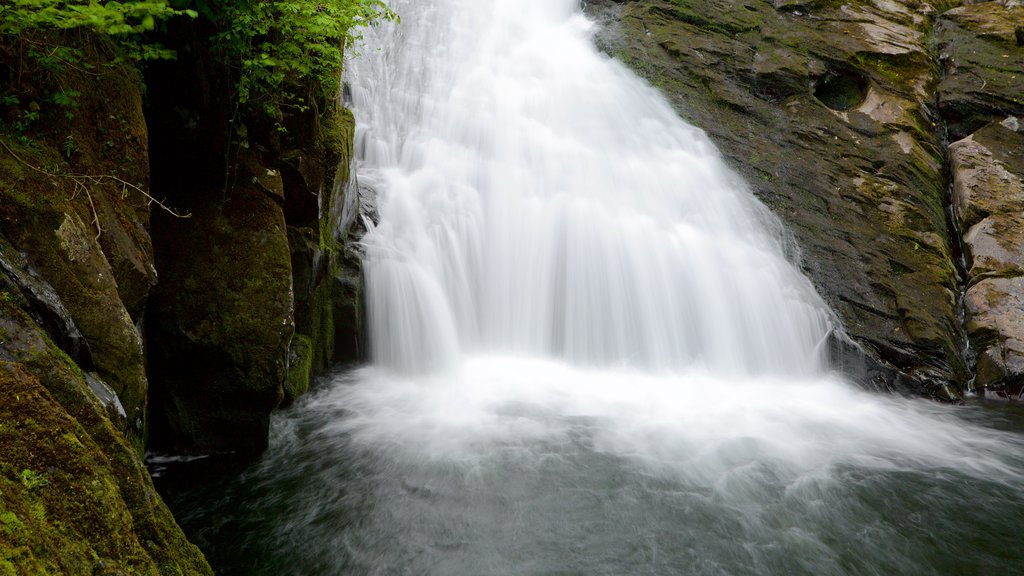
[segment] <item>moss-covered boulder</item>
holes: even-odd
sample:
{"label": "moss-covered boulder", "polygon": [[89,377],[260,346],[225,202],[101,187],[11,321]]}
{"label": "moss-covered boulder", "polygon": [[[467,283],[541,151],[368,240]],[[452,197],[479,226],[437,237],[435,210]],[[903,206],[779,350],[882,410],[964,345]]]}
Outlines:
{"label": "moss-covered boulder", "polygon": [[279,172],[253,162],[241,166],[238,185],[227,189],[192,190],[175,200],[193,214],[185,220],[155,214],[152,227],[160,282],[152,294],[147,319],[152,387],[154,440],[167,447],[184,449],[258,451],[266,446],[271,411],[282,401],[289,346],[293,332],[291,263],[282,206],[283,200]]}
{"label": "moss-covered boulder", "polygon": [[907,381],[913,389],[944,397],[957,395],[946,384],[968,380],[958,308],[959,285],[947,223],[943,149],[931,103],[938,70],[929,49],[933,7],[920,2],[691,0],[632,0],[622,3],[598,3],[605,26],[598,38],[599,45],[660,88],[684,118],[704,129],[758,195],[791,229],[803,253],[802,265],[823,296],[843,319],[846,331],[860,346],[872,367],[866,374],[884,385]]}
{"label": "moss-covered boulder", "polygon": [[156,493],[145,467],[122,433],[111,422],[103,402],[91,390],[85,374],[40,330],[9,294],[0,294],[0,481],[0,574],[15,576],[45,574],[89,575],[102,574],[192,575],[213,574],[200,552],[187,540]]}

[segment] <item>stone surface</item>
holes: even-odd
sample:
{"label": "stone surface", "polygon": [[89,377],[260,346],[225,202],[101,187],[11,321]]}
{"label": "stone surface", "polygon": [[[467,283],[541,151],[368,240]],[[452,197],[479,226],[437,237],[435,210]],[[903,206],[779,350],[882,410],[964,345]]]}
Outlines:
{"label": "stone surface", "polygon": [[939,16],[936,26],[936,43],[943,72],[943,77],[937,88],[939,110],[948,123],[951,139],[960,139],[979,129],[993,119],[1011,115],[1024,116],[1024,48],[1018,43],[1017,29],[1024,25],[1024,5],[1013,1],[972,3],[949,10]]}
{"label": "stone surface", "polygon": [[283,398],[289,343],[293,333],[291,264],[278,178],[268,177],[272,170],[255,163],[245,163],[240,171],[238,184],[230,190],[207,189],[182,191],[174,201],[194,215],[186,221],[154,213],[152,231],[161,281],[153,292],[147,316],[152,387],[154,440],[163,446],[186,450],[233,450],[256,453],[266,446],[270,414]]}
{"label": "stone surface", "polygon": [[603,2],[595,6],[605,24],[596,41],[660,89],[685,119],[704,129],[757,195],[788,225],[802,252],[802,265],[820,292],[843,319],[846,331],[874,367],[866,372],[882,386],[903,385],[941,397],[953,396],[946,384],[966,382],[970,377],[963,351],[964,335],[958,315],[959,284],[947,225],[944,156],[937,118],[931,106],[938,69],[929,50],[932,12],[950,7],[898,1],[804,2],[758,2],[739,0],[632,0],[624,4]]}
{"label": "stone surface", "polygon": [[213,574],[200,552],[188,542],[155,491],[145,467],[120,430],[109,419],[107,409],[90,388],[87,377],[9,297],[0,296],[0,482],[0,574],[60,574],[88,576],[116,568],[118,574],[177,575]]}
{"label": "stone surface", "polygon": [[[355,177],[350,165],[353,153],[354,119],[351,112],[335,103],[313,122],[302,122],[302,117],[293,119],[298,133],[305,134],[304,148],[285,153],[288,162],[298,166],[290,172],[298,176],[286,181],[285,214],[289,224],[288,236],[292,254],[296,333],[308,337],[311,356],[308,374],[311,379],[324,372],[336,362],[352,360],[347,343],[357,338],[360,331],[361,313],[352,313],[348,308],[363,305],[360,299],[351,300],[346,287],[334,280],[348,268],[354,246],[360,235],[352,232],[353,220],[345,210],[346,205],[358,210],[359,201],[354,185]],[[295,158],[306,158],[296,164]],[[318,208],[311,211],[310,202]]]}
{"label": "stone surface", "polygon": [[[73,113],[65,113],[52,105],[39,108],[38,118],[22,138],[5,138],[0,153],[0,231],[18,257],[8,259],[7,276],[20,275],[21,294],[45,308],[46,297],[25,281],[36,277],[51,287],[86,343],[87,355],[76,355],[86,369],[93,370],[117,393],[128,415],[129,432],[139,450],[144,442],[147,387],[142,341],[136,326],[155,278],[150,240],[145,230],[150,208],[145,197],[149,168],[139,78],[130,67],[105,63],[102,76],[75,67],[63,71],[58,79],[51,77],[20,87],[23,102],[35,97],[41,101],[57,81],[61,90],[78,93]],[[58,341],[75,347],[73,329],[54,327],[53,322],[65,322],[52,317],[46,323]],[[103,42],[94,40],[83,56],[102,58]],[[34,315],[46,315],[37,305]]]}
{"label": "stone surface", "polygon": [[990,124],[950,146],[951,168],[953,172],[955,205],[962,228],[966,229],[964,243],[968,264],[968,286],[965,296],[968,334],[977,353],[977,374],[973,383],[976,388],[993,390],[1000,394],[1018,396],[1024,388],[1024,127],[1016,117],[1009,117]]}

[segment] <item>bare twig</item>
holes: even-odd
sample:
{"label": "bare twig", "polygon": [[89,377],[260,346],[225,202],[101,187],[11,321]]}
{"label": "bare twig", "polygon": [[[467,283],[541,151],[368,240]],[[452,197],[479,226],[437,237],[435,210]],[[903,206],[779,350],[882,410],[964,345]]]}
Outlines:
{"label": "bare twig", "polygon": [[67,178],[75,181],[75,190],[72,196],[72,200],[80,191],[84,191],[89,203],[93,218],[93,223],[97,230],[97,238],[103,233],[98,214],[88,183],[95,185],[101,185],[107,180],[121,185],[122,197],[127,197],[128,191],[133,190],[147,199],[147,204],[154,204],[172,216],[179,218],[191,218],[191,213],[182,213],[168,206],[155,198],[139,186],[112,175],[59,174],[53,173],[33,165],[19,157],[6,143],[0,140],[0,144],[15,160],[27,167],[46,176],[57,178]]}

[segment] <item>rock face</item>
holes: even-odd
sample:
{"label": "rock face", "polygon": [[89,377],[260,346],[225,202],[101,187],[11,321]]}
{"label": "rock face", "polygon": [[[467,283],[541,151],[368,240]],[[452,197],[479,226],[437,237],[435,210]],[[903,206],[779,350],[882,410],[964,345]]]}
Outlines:
{"label": "rock face", "polygon": [[950,136],[961,139],[949,147],[955,206],[960,227],[963,231],[968,268],[967,288],[964,301],[969,335],[977,360],[976,388],[1019,399],[1024,393],[1024,214],[1024,7],[1014,2],[987,2],[958,7],[940,15],[936,34],[944,75],[936,90],[940,109],[949,121]]}
{"label": "rock face", "polygon": [[175,447],[259,452],[265,446],[271,411],[282,401],[289,345],[293,332],[290,256],[282,207],[282,186],[279,172],[255,163],[244,168],[239,178],[243,183],[229,190],[207,189],[175,197],[174,203],[193,214],[185,220],[155,214],[152,230],[162,280],[154,291],[147,319],[154,408],[154,440]]}
{"label": "rock face", "polygon": [[101,77],[70,71],[63,80],[68,89],[79,93],[76,111],[70,119],[42,114],[33,127],[35,138],[6,139],[0,154],[0,231],[13,251],[6,268],[21,269],[23,278],[43,277],[53,289],[53,295],[42,300],[59,301],[87,345],[88,355],[82,358],[84,368],[95,372],[116,391],[128,414],[129,433],[140,449],[144,439],[148,381],[145,371],[142,342],[137,325],[156,276],[148,232],[149,204],[139,190],[148,186],[148,163],[140,92],[120,88],[137,85],[139,78],[125,68],[112,68]]}
{"label": "rock face", "polygon": [[755,193],[788,225],[801,249],[803,266],[821,293],[843,319],[847,334],[858,343],[869,361],[868,378],[888,387],[898,382],[939,397],[956,397],[947,384],[967,382],[969,376],[958,309],[959,283],[947,222],[944,153],[932,92],[939,70],[929,48],[934,10],[948,7],[901,1],[861,1],[635,0],[604,4],[599,18],[606,23],[597,43],[661,89],[684,118],[705,129],[734,168],[742,174]]}
{"label": "rock face", "polygon": [[96,574],[196,575],[213,574],[200,552],[187,540],[154,489],[146,469],[108,412],[108,407],[91,389],[86,376],[35,324],[31,317],[18,307],[8,291],[0,296],[0,401],[0,541],[0,574],[60,574],[90,576]]}
{"label": "rock face", "polygon": [[321,115],[315,118],[300,117],[293,119],[293,130],[309,135],[295,140],[296,147],[284,153],[286,183],[286,218],[291,249],[295,307],[296,338],[292,343],[292,363],[302,375],[288,378],[304,385],[286,387],[286,402],[290,402],[308,386],[311,379],[324,372],[336,362],[349,362],[361,359],[362,286],[359,254],[353,249],[358,231],[346,207],[358,212],[358,198],[352,166],[355,120],[349,110],[332,105]]}
{"label": "rock face", "polygon": [[1024,126],[1012,115],[999,124],[995,122],[950,146],[957,213],[965,233],[964,240],[969,267],[969,279],[965,299],[969,334],[978,356],[975,386],[1019,397],[1024,389]]}
{"label": "rock face", "polygon": [[[102,38],[76,35],[92,73],[76,66],[58,73],[32,76],[32,61],[17,60],[0,37],[0,70],[14,70],[13,61],[25,67],[24,84],[2,75],[3,88],[19,95],[18,103],[2,105],[4,131],[0,136],[0,574],[212,574],[201,553],[188,542],[157,494],[140,457],[145,439],[148,387],[139,325],[156,275],[148,232],[149,206],[145,193],[149,170],[139,77],[129,68],[109,61],[110,47]],[[45,100],[57,89],[76,95],[73,110],[62,111]],[[23,119],[17,131],[7,132],[10,117]],[[46,38],[59,44],[69,39]]]}
{"label": "rock face", "polygon": [[[360,330],[346,310],[362,306],[359,299],[336,298],[336,280],[351,258],[341,217],[350,169],[354,118],[336,100],[324,98],[267,116],[266,112],[239,114],[232,103],[235,96],[227,66],[210,53],[203,22],[179,22],[173,26],[167,42],[179,52],[179,60],[152,65],[148,76],[154,193],[191,217],[183,220],[164,213],[154,214],[152,232],[160,278],[146,315],[152,385],[154,443],[171,450],[260,452],[267,444],[271,410],[305,392],[311,381],[350,349]],[[289,93],[311,95],[321,93],[317,86],[296,85]]]}
{"label": "rock face", "polygon": [[944,12],[938,18],[935,35],[943,76],[936,89],[939,109],[948,124],[951,138],[955,140],[966,136],[986,125],[993,119],[1021,113],[1024,108],[1024,5],[1013,1],[989,2],[966,2],[961,6]]}

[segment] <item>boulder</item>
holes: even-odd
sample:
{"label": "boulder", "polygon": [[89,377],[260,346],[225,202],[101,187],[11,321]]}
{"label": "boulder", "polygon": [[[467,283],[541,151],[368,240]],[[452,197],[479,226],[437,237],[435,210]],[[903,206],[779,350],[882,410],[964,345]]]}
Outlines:
{"label": "boulder", "polygon": [[152,294],[147,319],[152,387],[154,441],[163,447],[183,450],[259,452],[267,445],[271,411],[281,403],[288,362],[289,343],[294,333],[291,266],[283,209],[283,188],[279,172],[251,160],[240,165],[237,184],[227,189],[182,190],[174,201],[193,215],[184,221],[164,214],[153,214],[152,231],[161,281]]}

